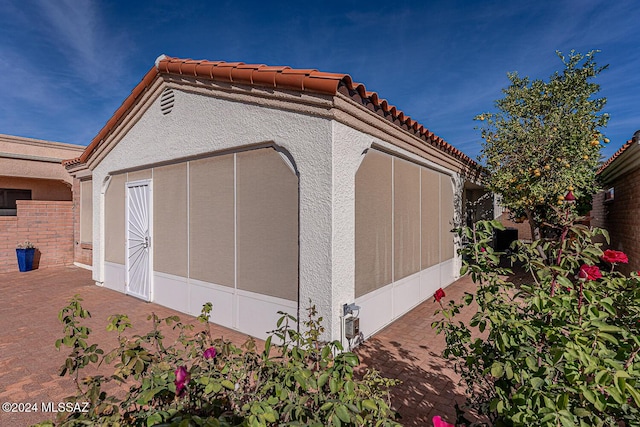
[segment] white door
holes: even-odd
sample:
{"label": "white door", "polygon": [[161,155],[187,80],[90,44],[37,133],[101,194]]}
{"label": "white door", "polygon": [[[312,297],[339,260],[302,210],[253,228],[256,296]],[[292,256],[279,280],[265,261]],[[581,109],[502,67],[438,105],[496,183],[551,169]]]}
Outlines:
{"label": "white door", "polygon": [[127,197],[126,218],[127,222],[126,241],[126,293],[147,301],[151,300],[151,205],[151,180],[127,182]]}

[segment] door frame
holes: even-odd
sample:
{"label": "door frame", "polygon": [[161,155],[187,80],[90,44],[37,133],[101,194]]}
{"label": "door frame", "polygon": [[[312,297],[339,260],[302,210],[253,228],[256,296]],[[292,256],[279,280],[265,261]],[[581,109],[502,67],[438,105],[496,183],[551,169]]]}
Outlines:
{"label": "door frame", "polygon": [[[153,301],[153,211],[153,194],[152,179],[142,179],[144,180],[127,181],[125,184],[125,228],[125,294],[147,301]],[[147,203],[148,215],[147,215],[149,235],[148,258],[148,295],[142,295],[134,292],[130,292],[130,273],[129,242],[130,206],[130,199],[129,195],[132,188],[146,186],[148,189],[148,198]]]}

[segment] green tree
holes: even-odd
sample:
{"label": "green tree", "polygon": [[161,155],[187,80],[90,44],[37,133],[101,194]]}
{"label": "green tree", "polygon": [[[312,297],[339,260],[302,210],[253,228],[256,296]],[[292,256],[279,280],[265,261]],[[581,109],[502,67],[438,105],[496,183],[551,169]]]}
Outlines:
{"label": "green tree", "polygon": [[608,66],[598,67],[594,60],[596,50],[583,55],[572,50],[568,57],[556,52],[564,65],[564,70],[553,74],[548,81],[521,78],[517,72],[509,73],[510,86],[503,90],[505,97],[496,101],[496,112],[489,112],[478,115],[475,119],[483,123],[479,128],[484,139],[481,157],[489,172],[488,187],[502,198],[502,205],[510,210],[514,218],[528,218],[534,240],[540,238],[540,226],[546,222],[554,223],[553,214],[553,205],[561,204],[569,190],[580,200],[586,200],[596,189],[595,173],[599,164],[601,144],[609,142],[600,131],[608,123],[608,114],[601,112],[606,103],[606,98],[597,98],[600,87],[591,81]]}

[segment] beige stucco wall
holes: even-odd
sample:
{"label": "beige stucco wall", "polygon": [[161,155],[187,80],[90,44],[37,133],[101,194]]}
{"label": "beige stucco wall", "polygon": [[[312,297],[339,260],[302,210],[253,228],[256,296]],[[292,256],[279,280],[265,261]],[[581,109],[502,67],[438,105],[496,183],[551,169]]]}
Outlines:
{"label": "beige stucco wall", "polygon": [[38,178],[64,181],[72,185],[72,178],[61,164],[62,160],[74,158],[80,155],[85,147],[76,145],[45,141],[0,134],[0,175],[4,176]]}

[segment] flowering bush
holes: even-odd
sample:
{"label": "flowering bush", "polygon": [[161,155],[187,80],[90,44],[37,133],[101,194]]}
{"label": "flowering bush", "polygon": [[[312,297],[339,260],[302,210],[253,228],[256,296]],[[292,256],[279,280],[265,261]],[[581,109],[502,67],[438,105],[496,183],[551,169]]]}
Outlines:
{"label": "flowering bush", "polygon": [[[513,272],[500,266],[500,255],[489,247],[495,229],[503,229],[498,221],[481,221],[473,227],[457,230],[462,237],[463,274],[469,274],[478,285],[476,294],[466,294],[463,303],[451,302],[441,310],[445,318],[432,324],[440,332],[444,332],[447,345],[443,355],[455,359],[456,367],[469,389],[467,406],[489,418],[489,425],[516,426],[640,426],[640,282],[637,274],[626,277],[612,269],[616,263],[625,262],[627,255],[602,250],[593,238],[601,234],[608,239],[605,231],[578,224],[567,207],[557,226],[557,239],[544,239],[529,243],[515,242],[511,261],[519,263],[528,275],[529,283],[515,284],[507,280]],[[478,308],[468,325],[452,321],[462,306],[476,302]],[[460,415],[459,425],[468,425]]]}
{"label": "flowering bush", "polygon": [[[176,315],[161,319],[154,314],[149,317],[154,328],[146,334],[128,337],[123,334],[132,326],[127,315],[111,315],[107,329],[117,332],[119,345],[107,354],[95,344],[87,344],[91,329],[81,324],[91,314],[80,306],[82,299],[76,295],[58,316],[64,325],[65,336],[56,341],[56,348],[69,347],[71,351],[61,371],[61,375],[72,375],[77,387],[77,394],[66,399],[71,402],[90,402],[89,413],[59,413],[57,421],[58,425],[153,426],[265,426],[294,425],[325,426],[397,426],[396,414],[390,407],[388,389],[398,381],[381,377],[377,371],[369,371],[362,377],[355,376],[354,369],[360,362],[352,352],[344,352],[339,342],[324,343],[318,340],[324,330],[314,308],[309,308],[309,316],[301,325],[302,332],[297,331],[298,321],[284,312],[261,352],[257,350],[255,341],[249,338],[242,348],[222,339],[212,339],[208,321],[212,306],[206,303],[198,319],[205,327],[195,334],[193,325],[184,325]],[[87,366],[98,363],[114,364],[114,372],[110,377],[96,376],[80,379],[79,373]],[[180,332],[177,341],[167,346],[162,324]],[[120,386],[121,393],[108,394],[115,387],[105,387],[109,382]],[[273,337],[282,344],[272,345]],[[48,421],[41,426],[53,425]]]}

